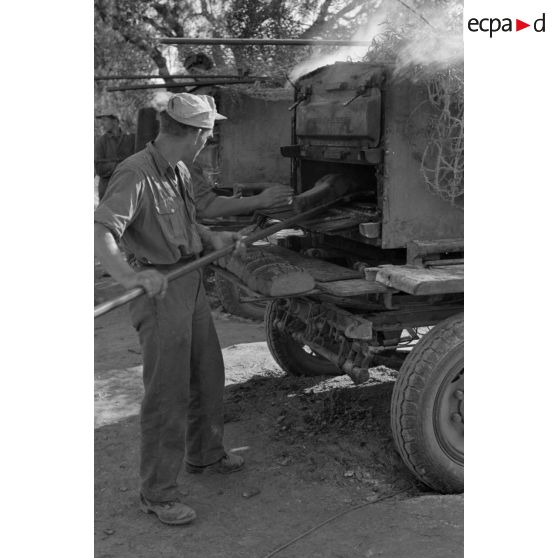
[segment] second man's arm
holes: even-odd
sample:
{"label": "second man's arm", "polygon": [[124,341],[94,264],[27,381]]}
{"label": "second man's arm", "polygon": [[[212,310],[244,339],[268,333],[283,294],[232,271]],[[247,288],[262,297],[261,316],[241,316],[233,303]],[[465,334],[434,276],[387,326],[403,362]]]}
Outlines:
{"label": "second man's arm", "polygon": [[278,184],[267,188],[255,196],[241,197],[232,197],[218,196],[206,207],[199,214],[200,217],[207,218],[220,217],[252,213],[257,210],[269,208],[283,205],[287,205],[292,198],[293,194],[292,190],[289,186]]}

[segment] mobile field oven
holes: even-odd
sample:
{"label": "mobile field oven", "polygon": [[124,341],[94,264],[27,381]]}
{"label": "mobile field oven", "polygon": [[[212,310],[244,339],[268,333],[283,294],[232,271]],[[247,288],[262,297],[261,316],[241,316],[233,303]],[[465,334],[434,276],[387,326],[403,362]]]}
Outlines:
{"label": "mobile field oven", "polygon": [[[291,158],[291,181],[302,209],[321,202],[319,195],[305,199],[305,193],[323,191],[325,200],[333,184],[350,183],[350,192],[318,216],[304,222],[276,246],[257,248],[257,254],[243,263],[231,263],[223,273],[246,288],[269,299],[265,321],[268,346],[280,368],[293,375],[348,374],[357,382],[366,381],[369,367],[384,363],[401,368],[392,395],[391,417],[394,440],[405,463],[420,480],[441,493],[463,491],[464,441],[463,233],[462,130],[458,114],[463,106],[449,92],[408,76],[397,76],[389,67],[362,63],[337,63],[306,74],[296,82],[291,145],[282,147],[282,155]],[[304,293],[280,295],[265,287],[266,270],[278,260],[300,274],[310,275],[313,283],[304,285]],[[292,217],[296,206],[266,215],[278,221]]]}

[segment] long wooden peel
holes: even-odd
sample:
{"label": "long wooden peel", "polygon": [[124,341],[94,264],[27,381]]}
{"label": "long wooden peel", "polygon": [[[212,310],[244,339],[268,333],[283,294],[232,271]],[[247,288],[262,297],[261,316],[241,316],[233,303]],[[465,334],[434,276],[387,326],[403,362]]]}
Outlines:
{"label": "long wooden peel", "polygon": [[[312,209],[305,211],[278,223],[244,237],[243,242],[247,246],[270,235],[294,225],[299,224],[305,220],[321,212],[344,199],[345,198],[339,198],[317,206]],[[167,280],[171,281],[207,265],[221,258],[235,250],[236,243],[233,243],[173,270],[166,275]],[[144,294],[145,290],[140,287],[131,290],[119,296],[95,306],[94,313],[95,318],[102,316],[110,311],[126,304]]]}

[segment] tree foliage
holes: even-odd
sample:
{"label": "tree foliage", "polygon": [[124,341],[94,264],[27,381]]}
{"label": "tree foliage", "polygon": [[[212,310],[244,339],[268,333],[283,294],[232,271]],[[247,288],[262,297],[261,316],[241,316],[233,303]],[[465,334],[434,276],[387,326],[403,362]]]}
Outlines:
{"label": "tree foliage", "polygon": [[[185,61],[192,54],[205,53],[215,62],[211,72],[236,74],[248,70],[255,75],[263,73],[276,78],[276,84],[284,83],[286,74],[298,63],[316,53],[312,47],[253,46],[246,47],[202,46],[166,46],[159,43],[160,37],[321,38],[350,38],[370,20],[383,18],[382,33],[374,39],[371,51],[375,57],[392,58],[408,44],[409,29],[415,34],[427,33],[428,27],[417,14],[423,13],[435,20],[444,10],[456,15],[453,21],[460,21],[462,0],[333,0],[95,0],[95,70],[97,74],[124,73],[150,73],[159,75],[168,85],[176,83],[168,74],[186,72]],[[117,106],[121,112],[132,114],[152,96],[152,92],[135,91],[118,94],[105,92],[107,82],[96,82],[96,108],[101,109],[107,106]],[[320,50],[324,53],[332,52],[332,48]]]}
{"label": "tree foliage", "polygon": [[172,79],[167,77],[171,71],[185,71],[182,62],[192,52],[206,52],[212,56],[217,70],[234,72],[250,63],[252,72],[265,71],[278,75],[288,65],[308,56],[308,49],[285,47],[257,47],[229,48],[220,46],[204,47],[164,47],[157,42],[160,37],[220,37],[327,38],[350,37],[371,5],[382,0],[304,0],[300,2],[288,0],[95,0],[96,41],[95,68],[98,73],[112,71],[124,65],[130,73],[141,68],[148,68],[164,78],[166,83],[172,84]]}

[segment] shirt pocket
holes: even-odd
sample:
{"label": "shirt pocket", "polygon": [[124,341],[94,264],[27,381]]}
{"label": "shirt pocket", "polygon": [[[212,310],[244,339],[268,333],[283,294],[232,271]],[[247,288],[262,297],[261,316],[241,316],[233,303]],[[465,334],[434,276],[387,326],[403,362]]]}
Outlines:
{"label": "shirt pocket", "polygon": [[169,198],[161,198],[156,203],[157,218],[164,235],[182,244],[187,244],[188,240],[186,230],[185,216],[180,214],[181,208],[177,202]]}

